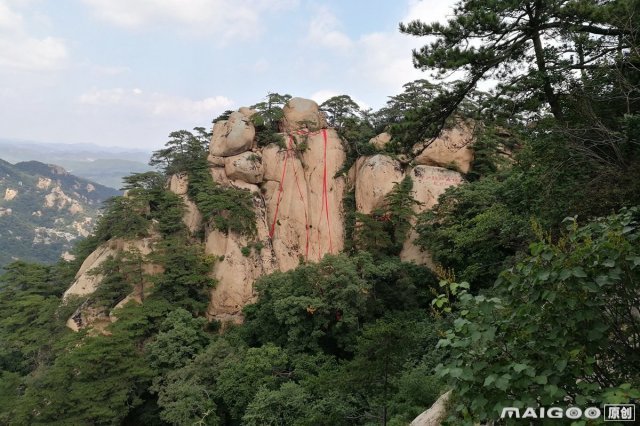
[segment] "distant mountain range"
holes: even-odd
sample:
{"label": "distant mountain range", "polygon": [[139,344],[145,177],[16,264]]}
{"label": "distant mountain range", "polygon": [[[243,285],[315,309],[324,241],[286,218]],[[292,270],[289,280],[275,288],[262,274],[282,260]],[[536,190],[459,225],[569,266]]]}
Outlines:
{"label": "distant mountain range", "polygon": [[35,161],[22,162],[13,164],[0,159],[0,269],[13,260],[35,261],[48,263],[54,262],[70,249],[77,238],[87,236],[91,232],[103,201],[113,196],[120,195],[119,191],[68,173],[64,168]]}
{"label": "distant mountain range", "polygon": [[106,147],[89,144],[42,143],[29,141],[8,139],[0,139],[0,158],[11,163],[15,163],[33,160],[64,167],[68,172],[80,177],[99,183],[106,186],[118,189],[122,187],[122,177],[133,173],[151,170],[147,163],[151,152],[135,149],[128,149],[116,147]]}

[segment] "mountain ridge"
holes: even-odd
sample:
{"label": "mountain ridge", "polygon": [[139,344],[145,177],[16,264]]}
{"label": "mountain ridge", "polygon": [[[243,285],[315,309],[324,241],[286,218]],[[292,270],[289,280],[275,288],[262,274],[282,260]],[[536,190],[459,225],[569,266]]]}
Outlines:
{"label": "mountain ridge", "polygon": [[106,147],[84,143],[79,144],[47,143],[4,138],[0,138],[0,151],[2,158],[11,163],[16,163],[33,160],[45,163],[52,163],[63,167],[73,174],[119,190],[122,185],[122,178],[132,173],[144,172],[152,169],[147,163],[150,153],[144,150],[119,147]]}
{"label": "mountain ridge", "polygon": [[74,240],[89,235],[99,214],[102,202],[121,193],[117,190],[71,174],[62,167],[35,161],[27,161],[13,164],[0,158],[0,238],[0,268],[14,260],[37,261],[48,263],[54,262],[72,247]]}

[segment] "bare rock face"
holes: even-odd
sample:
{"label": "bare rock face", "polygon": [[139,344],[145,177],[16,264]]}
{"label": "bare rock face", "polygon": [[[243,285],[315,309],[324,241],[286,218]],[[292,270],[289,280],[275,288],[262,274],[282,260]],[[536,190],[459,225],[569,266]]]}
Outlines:
{"label": "bare rock face", "polygon": [[52,183],[52,179],[43,177],[38,177],[37,188],[42,189],[47,189]]}
{"label": "bare rock face", "polygon": [[474,139],[474,129],[472,123],[464,122],[460,122],[454,127],[443,131],[441,135],[430,143],[417,144],[414,148],[414,152],[418,153],[414,160],[415,164],[443,167],[454,167],[462,173],[469,173],[474,157],[472,146]]}
{"label": "bare rock face", "polygon": [[181,173],[183,174],[173,174],[169,182],[169,190],[182,198],[182,200],[185,206],[185,212],[183,216],[183,222],[191,233],[195,233],[202,225],[202,215],[193,201],[187,196],[189,180],[187,174]]}
{"label": "bare rock face", "polygon": [[[268,274],[277,270],[277,261],[270,246],[264,206],[257,197],[257,203],[258,231],[256,240],[251,240],[246,237],[233,233],[225,234],[217,230],[211,231],[206,238],[205,253],[216,256],[219,260],[214,267],[213,275],[217,283],[211,294],[211,298],[207,313],[208,317],[225,322],[241,323],[243,319],[241,311],[244,306],[255,301],[255,294],[252,283],[261,276]],[[260,243],[256,248],[256,242]]]}
{"label": "bare rock face", "polygon": [[[333,178],[341,168],[346,157],[340,140],[334,129],[327,129],[307,136],[296,138],[296,143],[306,142],[307,148],[301,155],[297,150],[281,151],[276,163],[280,173],[271,173],[275,179],[265,185],[265,199],[267,207],[268,222],[273,229],[273,246],[279,262],[280,270],[288,270],[298,266],[300,257],[312,260],[318,260],[328,253],[336,253],[343,249],[343,231],[342,200],[344,193],[344,178]],[[289,156],[285,169],[285,161],[287,154]],[[281,181],[284,169],[284,180]]]}
{"label": "bare rock face", "polygon": [[186,195],[188,190],[188,177],[185,172],[180,174],[175,174],[171,176],[169,183],[169,190],[177,195]]}
{"label": "bare rock face", "polygon": [[100,246],[86,258],[76,275],[75,279],[70,288],[65,291],[63,298],[74,295],[79,296],[84,296],[93,293],[97,288],[102,279],[101,275],[92,275],[88,273],[91,270],[98,267],[110,256],[115,255],[116,251],[108,244],[104,244]]}
{"label": "bare rock face", "polygon": [[327,126],[326,120],[324,116],[320,111],[317,103],[311,100],[300,98],[292,98],[283,109],[284,115],[283,125],[286,132],[290,132],[302,129],[308,129],[312,131],[316,131]]}
{"label": "bare rock face", "polygon": [[257,218],[257,236],[252,239],[231,233],[227,235],[215,230],[209,233],[206,240],[206,253],[220,258],[214,268],[214,276],[218,282],[211,295],[211,301],[208,312],[209,317],[223,321],[242,322],[241,308],[255,300],[253,282],[261,276],[278,270],[285,271],[295,268],[303,258],[312,261],[320,260],[326,253],[337,253],[343,249],[344,240],[343,233],[342,200],[344,193],[344,179],[334,177],[344,163],[345,155],[341,140],[333,129],[329,129],[291,137],[289,150],[273,144],[262,149],[263,181],[259,187],[249,183],[236,174],[229,174],[227,169],[212,168],[211,172],[217,183],[247,189],[254,194],[254,208]]}
{"label": "bare rock face", "polygon": [[264,171],[261,155],[253,152],[245,152],[235,156],[225,158],[225,172],[228,178],[234,180],[239,180],[250,183],[255,184],[259,183],[263,181]]}
{"label": "bare rock face", "polygon": [[[129,251],[137,251],[143,256],[149,255],[152,251],[154,243],[159,236],[155,235],[139,240],[112,239],[102,244],[91,254],[85,260],[76,274],[74,282],[65,292],[63,296],[63,301],[73,296],[83,297],[88,296],[95,292],[101,283],[103,276],[94,272],[110,257],[115,256],[119,253]],[[96,333],[104,333],[105,327],[116,319],[114,314],[89,305],[87,299],[74,313],[65,325],[74,331],[90,326]],[[154,275],[162,272],[163,268],[159,265],[145,262],[142,266],[143,273],[147,275]],[[140,294],[145,292],[144,288],[136,288],[134,292],[118,303],[114,309],[122,306],[131,300],[141,300]],[[151,283],[145,283],[143,287],[151,287]]]}
{"label": "bare rock face", "polygon": [[255,135],[255,129],[249,118],[240,112],[233,112],[227,120],[218,121],[214,126],[210,147],[210,154],[214,156],[226,157],[236,155],[248,150],[251,148]]}
{"label": "bare rock face", "polygon": [[[152,250],[153,238],[146,238],[139,240],[128,240],[116,239],[108,241],[101,245],[92,253],[87,257],[76,274],[75,279],[71,286],[64,292],[63,299],[73,296],[84,296],[92,294],[98,288],[103,276],[90,273],[97,268],[111,256],[115,256],[117,253],[134,249],[139,251],[144,256],[150,254]],[[142,267],[148,273],[158,272],[153,265],[146,265]]]}
{"label": "bare rock face", "polygon": [[404,177],[403,169],[399,162],[386,155],[379,154],[369,157],[362,157],[357,160],[355,168],[355,189],[356,207],[357,211],[365,214],[369,214],[374,210],[382,205],[385,197],[393,188],[395,184],[401,181]]}
{"label": "bare rock face", "polygon": [[407,171],[413,181],[414,198],[423,204],[417,208],[419,212],[432,208],[437,203],[438,199],[449,187],[460,185],[464,180],[461,174],[458,172],[439,167],[427,166],[417,166]]}
{"label": "bare rock face", "polygon": [[6,201],[10,201],[14,199],[18,194],[18,191],[13,189],[7,188],[5,191],[4,200]]}
{"label": "bare rock face", "polygon": [[[462,175],[458,172],[438,167],[426,166],[417,166],[407,171],[413,182],[413,196],[420,204],[414,206],[414,210],[418,213],[432,209],[437,203],[440,196],[450,187],[462,184],[464,180]],[[401,260],[418,264],[424,265],[430,268],[434,268],[434,264],[430,254],[416,246],[415,241],[418,236],[417,232],[413,228],[405,241],[400,256]]]}
{"label": "bare rock face", "polygon": [[[346,177],[338,176],[346,159],[345,147],[335,129],[327,129],[325,118],[314,101],[293,97],[284,108],[284,117],[281,127],[285,146],[274,144],[259,148],[254,145],[255,130],[249,118],[256,112],[244,107],[230,115],[229,120],[215,123],[208,158],[210,174],[217,185],[248,190],[252,195],[257,233],[249,236],[221,232],[202,222],[202,214],[188,196],[188,176],[181,174],[172,176],[168,184],[169,189],[183,199],[186,209],[183,220],[193,234],[198,230],[205,229],[205,252],[217,259],[210,275],[218,282],[211,292],[207,317],[225,322],[242,323],[242,307],[255,301],[254,282],[262,276],[277,271],[292,270],[303,261],[316,262],[326,255],[342,252],[344,245],[343,199],[347,191],[355,191],[356,210],[367,215],[382,206],[386,195],[407,175],[412,177],[414,194],[420,205],[414,207],[417,213],[432,208],[446,188],[464,182],[461,173],[437,166],[455,163],[460,170],[467,170],[471,163],[465,137],[472,134],[463,129],[443,136],[436,145],[416,146],[420,160],[411,168],[411,159],[380,154],[358,159]],[[151,243],[115,240],[102,245],[84,262],[74,282],[64,295],[87,295],[96,290],[101,278],[87,273],[119,251],[136,246],[144,255],[151,250]],[[423,252],[414,244],[417,234],[412,230],[400,255],[402,259],[433,267],[429,254]],[[390,135],[384,133],[371,140],[376,146],[382,147],[391,140]],[[453,139],[466,142],[458,150],[451,153],[448,140]],[[134,294],[127,300],[135,300]]]}
{"label": "bare rock face", "polygon": [[451,391],[449,391],[438,398],[432,406],[417,417],[410,423],[410,426],[440,426],[447,415],[447,405],[451,397]]}
{"label": "bare rock face", "polygon": [[390,142],[392,138],[390,134],[386,132],[384,132],[372,138],[371,138],[369,142],[374,145],[377,149],[382,149]]}
{"label": "bare rock face", "polygon": [[245,116],[245,117],[250,118],[255,114],[257,113],[257,111],[253,109],[246,107],[242,107],[237,111],[239,112]]}
{"label": "bare rock face", "polygon": [[209,154],[208,158],[208,162],[211,167],[225,167],[225,157],[215,156]]}

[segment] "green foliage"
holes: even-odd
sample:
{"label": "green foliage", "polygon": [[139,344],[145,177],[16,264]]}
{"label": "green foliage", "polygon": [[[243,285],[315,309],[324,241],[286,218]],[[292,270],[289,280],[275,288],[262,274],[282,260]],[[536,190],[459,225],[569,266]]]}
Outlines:
{"label": "green foliage", "polygon": [[478,116],[478,100],[485,95],[480,92],[469,93],[468,99],[461,102],[456,110],[457,114],[451,112],[443,116],[438,120],[426,121],[424,116],[432,111],[437,114],[442,112],[442,101],[455,83],[441,83],[436,85],[423,78],[403,85],[404,91],[397,95],[390,97],[387,105],[375,113],[375,121],[379,129],[389,131],[393,137],[390,143],[385,146],[385,151],[396,153],[412,154],[412,148],[418,142],[437,136],[442,129],[455,125],[458,117],[472,119]]}
{"label": "green foliage", "polygon": [[555,244],[539,232],[540,240],[530,245],[531,255],[511,269],[504,272],[494,287],[492,297],[485,295],[473,296],[464,292],[459,294],[458,317],[438,346],[451,352],[451,360],[438,367],[439,374],[449,380],[457,395],[456,414],[471,422],[495,419],[504,405],[513,407],[565,405],[587,406],[610,402],[627,402],[640,396],[640,375],[637,345],[640,320],[630,312],[638,305],[638,285],[640,274],[640,226],[640,208],[630,208],[608,217],[594,220],[581,227],[572,219],[565,220],[566,232]]}
{"label": "green foliage", "polygon": [[356,212],[355,190],[352,190],[345,193],[342,201],[344,214],[344,252],[352,255],[355,251],[355,244],[354,237],[357,223]]}
{"label": "green foliage", "polygon": [[30,378],[27,383],[27,389],[16,409],[15,421],[19,424],[47,424],[58,423],[62,414],[65,424],[119,424],[130,408],[140,404],[140,395],[148,384],[150,371],[129,340],[118,336],[101,336],[97,337],[86,337],[78,341],[75,346],[71,345],[66,353],[58,358],[50,368]]}
{"label": "green foliage", "polygon": [[[465,79],[446,95],[449,99],[444,105],[443,111],[448,115],[454,111],[458,103],[483,79],[494,78],[502,82],[499,88],[510,95],[512,104],[537,108],[541,99],[548,104],[553,115],[560,119],[563,115],[559,92],[560,82],[564,82],[566,87],[572,83],[579,84],[579,75],[572,70],[585,70],[595,61],[612,64],[618,59],[618,50],[606,48],[617,43],[620,49],[629,48],[632,39],[623,36],[633,33],[632,24],[615,17],[627,6],[632,8],[631,3],[623,1],[611,2],[605,5],[596,1],[582,2],[578,8],[574,4],[560,1],[531,1],[481,2],[466,0],[456,5],[454,17],[445,24],[439,23],[427,24],[417,21],[400,25],[401,31],[416,36],[435,36],[434,40],[414,53],[414,64],[421,69],[437,69],[443,76],[452,70],[465,70]],[[577,60],[565,60],[561,52],[577,52]],[[555,45],[545,44],[547,39],[554,39]],[[517,64],[532,64],[523,70]]]}
{"label": "green foliage", "polygon": [[335,96],[323,102],[320,106],[320,110],[326,112],[328,124],[332,127],[335,127],[339,131],[344,130],[347,125],[353,123],[353,120],[358,120],[362,114],[359,106],[349,95],[338,95],[340,96]]}
{"label": "green foliage", "polygon": [[411,228],[411,222],[415,215],[414,207],[420,204],[413,196],[413,182],[409,174],[399,182],[395,184],[393,189],[385,197],[385,201],[391,224],[393,227],[393,240],[396,246],[402,246]]}
{"label": "green foliage", "polygon": [[119,196],[111,198],[105,202],[104,214],[100,219],[94,232],[97,238],[101,241],[106,241],[112,238],[117,238],[134,239],[144,237],[148,235],[149,229],[151,223],[148,217],[148,203],[144,198],[132,196]]}
{"label": "green foliage", "polygon": [[304,265],[287,274],[277,273],[264,277],[255,284],[260,296],[260,304],[244,308],[248,321],[248,331],[262,342],[272,342],[292,350],[302,351],[309,350],[316,351],[323,349],[330,351],[353,350],[355,333],[366,310],[367,294],[371,289],[369,284],[359,276],[356,262],[344,257],[328,257],[317,265],[313,264]]}
{"label": "green foliage", "polygon": [[214,124],[218,122],[219,121],[228,120],[230,116],[234,111],[230,110],[225,110],[224,112],[217,117],[213,119],[212,123]]}
{"label": "green foliage", "polygon": [[440,199],[439,204],[431,211],[427,211],[421,215],[416,229],[419,235],[416,243],[432,252],[435,261],[454,270],[459,279],[470,282],[476,289],[492,285],[500,270],[509,264],[526,242],[531,233],[528,217],[514,209],[506,197],[510,194],[505,189],[506,184],[495,178],[487,178],[480,181],[449,189]]}
{"label": "green foliage", "polygon": [[189,182],[188,189],[188,197],[195,202],[206,223],[223,232],[235,232],[246,235],[252,235],[256,232],[255,225],[256,220],[253,205],[253,196],[249,191],[230,187],[224,187],[213,181],[209,169],[209,164],[207,160],[209,139],[211,135],[202,128],[194,128],[195,134],[184,130],[171,133],[165,148],[154,153],[150,164],[160,166],[165,176],[164,181],[152,172],[128,178],[127,185],[133,188],[138,198],[149,200],[151,217],[159,221],[158,230],[166,236],[186,231],[181,219],[184,212],[184,206],[180,197],[165,189],[166,177],[175,174],[186,174]]}
{"label": "green foliage", "polygon": [[183,308],[193,314],[200,314],[204,312],[209,298],[209,292],[215,281],[209,277],[214,260],[205,254],[202,246],[198,244],[190,244],[182,237],[172,237],[164,240],[156,246],[156,251],[152,254],[152,259],[162,265],[164,269],[163,273],[150,277],[154,284],[152,298],[165,300],[173,306]]}
{"label": "green foliage", "polygon": [[159,332],[151,342],[146,345],[146,355],[151,367],[156,371],[163,373],[180,368],[185,365],[207,346],[209,342],[209,337],[204,331],[205,318],[194,318],[187,310],[179,309],[171,311],[160,325]]}
{"label": "green foliage", "polygon": [[225,233],[232,232],[251,236],[256,233],[256,217],[253,204],[253,195],[247,190],[230,187],[224,187],[213,181],[204,154],[198,161],[193,163],[189,170],[189,180],[188,195],[195,202],[205,221],[210,223],[215,228]]}
{"label": "green foliage", "polygon": [[358,212],[355,213],[356,225],[355,227],[354,238],[355,247],[359,250],[369,252],[378,257],[382,257],[397,254],[391,236],[393,229],[390,225],[390,219],[382,209],[376,209],[370,214],[365,214]]}
{"label": "green foliage", "polygon": [[473,150],[474,156],[470,171],[465,177],[470,181],[474,181],[486,176],[495,174],[510,167],[510,160],[515,154],[522,143],[522,136],[518,135],[515,128],[506,129],[496,125],[484,125],[480,130],[475,132],[476,139],[473,144]]}
{"label": "green foliage", "polygon": [[[352,236],[355,246],[360,250],[367,251],[377,256],[398,255],[402,249],[405,240],[412,225],[412,221],[415,215],[414,208],[418,203],[413,197],[413,181],[408,174],[401,182],[397,182],[392,190],[385,197],[384,206],[367,215],[355,211],[355,227]],[[353,221],[353,217],[347,218]]]}
{"label": "green foliage", "polygon": [[149,163],[152,166],[160,167],[160,168],[166,176],[187,171],[204,156],[206,157],[211,136],[211,133],[201,127],[195,127],[194,133],[184,130],[176,131],[169,134],[169,141],[165,144],[165,148],[154,152]]}
{"label": "green foliage", "polygon": [[243,424],[256,426],[285,424],[288,425],[301,425],[306,423],[302,420],[308,417],[309,405],[311,402],[311,397],[307,392],[305,388],[293,382],[285,382],[277,390],[271,390],[266,387],[261,387],[248,406],[246,413],[242,418]]}
{"label": "green foliage", "polygon": [[240,234],[252,236],[256,234],[256,217],[253,204],[253,195],[247,190],[228,187],[222,187],[212,182],[212,185],[206,189],[197,193],[195,199],[199,209],[203,214],[206,219],[211,220],[213,227],[225,233],[232,232]]}
{"label": "green foliage", "polygon": [[365,325],[361,335],[359,336],[354,358],[348,364],[348,368],[351,372],[349,380],[353,386],[362,388],[364,394],[370,394],[367,405],[372,412],[371,415],[379,418],[383,425],[388,417],[388,404],[395,389],[391,382],[391,378],[403,370],[408,354],[413,348],[415,343],[411,341],[414,337],[411,328],[414,324],[406,318],[396,317],[385,317],[371,324]]}
{"label": "green foliage", "polygon": [[163,190],[152,200],[153,217],[158,221],[157,228],[160,233],[164,236],[170,236],[174,234],[187,231],[183,221],[183,217],[185,212],[185,206],[181,197],[168,190]]}
{"label": "green foliage", "polygon": [[[638,342],[640,209],[636,206],[579,227],[575,218],[558,225],[567,214],[585,220],[640,203],[640,104],[636,2],[630,0],[567,2],[461,0],[448,23],[402,25],[402,32],[433,37],[431,44],[413,54],[417,67],[464,73],[463,80],[436,85],[424,79],[409,83],[378,112],[362,111],[348,95],[334,97],[320,106],[344,141],[347,158],[342,173],[360,156],[378,153],[368,139],[385,130],[394,136],[384,152],[411,156],[413,146],[465,118],[477,125],[473,168],[465,185],[447,190],[433,210],[418,217],[419,244],[433,255],[441,281],[439,289],[432,271],[397,258],[416,218],[411,178],[398,182],[379,209],[366,216],[356,212],[354,192],[345,195],[345,253],[262,277],[256,282],[257,302],[244,308],[243,325],[207,323],[203,317],[210,295],[212,262],[197,237],[211,228],[248,237],[242,254],[259,258],[263,245],[256,237],[255,194],[213,181],[207,159],[210,133],[203,128],[171,133],[165,147],[154,153],[150,163],[160,170],[126,177],[127,196],[109,200],[95,234],[75,247],[76,260],[47,267],[14,262],[0,278],[0,424],[259,424],[404,425],[425,409],[447,388],[455,390],[451,424],[494,421],[502,406],[596,405],[633,401],[640,397]],[[112,310],[118,320],[102,331],[70,333],[63,324],[82,301],[60,297],[89,253],[110,238],[136,239],[152,234],[160,236],[148,260],[135,251],[118,254],[93,271],[105,277],[88,302],[106,312],[132,291],[144,301]],[[258,146],[286,143],[278,132],[289,95],[269,94],[252,117]],[[187,194],[204,216],[204,229],[191,236],[182,221],[184,207],[181,197],[166,190],[167,179],[176,173],[189,179]],[[475,90],[477,83],[492,76],[501,82],[490,97]],[[1,224],[26,233],[30,225],[5,215]],[[143,264],[151,262],[162,270],[151,279],[143,273]],[[35,211],[28,198],[17,198],[16,205]],[[300,139],[296,149],[304,152],[308,141]],[[2,175],[11,171],[0,161]],[[211,335],[220,325],[225,334]],[[229,118],[228,110],[214,121]]]}
{"label": "green foliage", "polygon": [[213,341],[204,352],[199,355],[190,363],[180,369],[169,372],[158,394],[158,403],[162,410],[161,415],[162,419],[172,424],[180,425],[193,424],[201,420],[206,425],[217,425],[222,424],[214,397],[218,375],[227,358],[234,356],[236,349],[230,345],[226,339],[220,338]]}
{"label": "green foliage", "polygon": [[284,118],[283,108],[291,98],[289,94],[282,95],[275,93],[268,93],[265,100],[250,107],[257,112],[250,118],[256,130],[255,140],[258,146],[261,147],[274,143],[283,148],[287,148],[284,138],[279,132],[280,121]]}
{"label": "green foliage", "polygon": [[337,175],[346,174],[358,158],[362,156],[375,154],[378,150],[373,145],[369,143],[370,139],[377,135],[374,126],[374,114],[370,109],[366,110],[362,110],[356,102],[348,95],[338,95],[327,100],[320,105],[320,109],[327,117],[328,125],[336,129],[343,142],[343,146],[346,153],[346,159]]}
{"label": "green foliage", "polygon": [[0,370],[9,373],[17,373],[21,376],[25,375],[41,366],[49,363],[55,357],[57,340],[68,334],[65,324],[67,316],[76,308],[75,303],[69,300],[69,306],[60,307],[60,297],[70,281],[59,265],[48,266],[18,262],[14,262],[6,267],[6,272],[0,276]]}
{"label": "green foliage", "polygon": [[143,270],[143,266],[144,258],[138,250],[134,249],[130,249],[119,253],[115,256],[111,256],[94,269],[88,273],[102,276],[97,289],[89,298],[92,306],[101,308],[108,310],[113,307],[131,293],[135,289],[138,294],[144,299],[144,282],[148,278]]}
{"label": "green foliage", "polygon": [[101,307],[107,309],[113,307],[120,301],[126,297],[132,291],[133,287],[121,269],[122,263],[121,259],[117,259],[110,257],[101,264],[99,268],[90,272],[94,275],[103,275],[104,277],[101,281],[96,291],[90,296],[94,306]]}
{"label": "green foliage", "polygon": [[285,382],[289,359],[285,352],[280,348],[272,344],[268,344],[258,348],[251,348],[244,352],[238,357],[231,357],[227,359],[225,364],[219,375],[217,383],[217,393],[224,403],[228,410],[229,416],[237,421],[243,417],[244,411],[261,387],[275,389],[279,383]]}
{"label": "green foliage", "polygon": [[351,258],[344,256],[327,257],[318,264],[303,265],[288,273],[276,273],[262,278],[255,284],[259,294],[259,303],[245,307],[246,323],[243,331],[251,342],[273,343],[295,352],[320,351],[337,355],[353,352],[361,324],[379,316],[387,309],[406,309],[428,303],[431,275],[422,268],[405,265],[395,259],[374,263],[372,256],[366,253],[361,253]]}
{"label": "green foliage", "polygon": [[[473,288],[485,288],[493,284],[500,270],[511,265],[525,249],[532,236],[531,224],[532,220],[551,230],[554,235],[560,231],[558,225],[567,214],[587,218],[607,214],[613,210],[640,202],[637,182],[633,181],[636,172],[628,168],[624,177],[612,169],[604,169],[592,161],[584,151],[576,150],[574,145],[559,138],[557,134],[540,124],[539,129],[517,129],[517,143],[521,148],[510,156],[511,167],[500,162],[505,148],[516,143],[496,136],[497,129],[491,128],[481,134],[481,141],[486,142],[483,148],[483,162],[487,174],[473,176],[474,181],[447,190],[433,210],[421,214],[416,227],[419,234],[418,244],[432,254],[435,261],[455,271],[458,279],[469,282]],[[610,180],[617,176],[616,183]],[[498,160],[490,160],[497,156]]]}

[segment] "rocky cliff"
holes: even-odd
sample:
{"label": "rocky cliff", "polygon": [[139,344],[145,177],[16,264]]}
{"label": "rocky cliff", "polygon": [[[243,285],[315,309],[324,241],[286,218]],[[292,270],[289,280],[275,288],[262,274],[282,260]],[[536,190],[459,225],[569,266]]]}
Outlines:
{"label": "rocky cliff", "polygon": [[[242,321],[241,308],[255,299],[253,284],[260,276],[276,271],[288,271],[304,261],[315,262],[327,254],[342,252],[345,243],[344,230],[345,215],[343,201],[347,192],[354,191],[357,211],[368,214],[382,205],[387,194],[407,175],[412,178],[417,211],[432,208],[446,188],[463,183],[463,173],[469,170],[473,157],[471,148],[472,130],[469,125],[461,124],[430,143],[416,144],[413,159],[397,158],[385,153],[359,158],[347,173],[341,173],[346,159],[345,143],[334,129],[327,127],[324,115],[314,101],[293,97],[285,107],[281,128],[282,142],[260,147],[255,143],[256,131],[251,119],[254,111],[244,107],[214,125],[209,151],[209,169],[214,181],[220,185],[246,189],[252,193],[257,235],[251,238],[231,232],[226,233],[207,227],[204,237],[206,252],[218,259],[212,272],[218,283],[211,293],[208,315],[211,319],[238,322]],[[201,228],[202,214],[187,194],[188,178],[184,175],[173,175],[168,185],[171,191],[183,198],[187,209],[183,221],[192,231]],[[429,254],[420,251],[413,243],[415,236],[413,232],[405,242],[401,255],[403,260],[430,265]],[[83,265],[74,284],[66,294],[81,294],[96,286],[95,278],[85,276],[91,265]],[[371,140],[381,150],[391,137],[385,133]],[[95,262],[99,255],[88,257],[87,262]]]}

